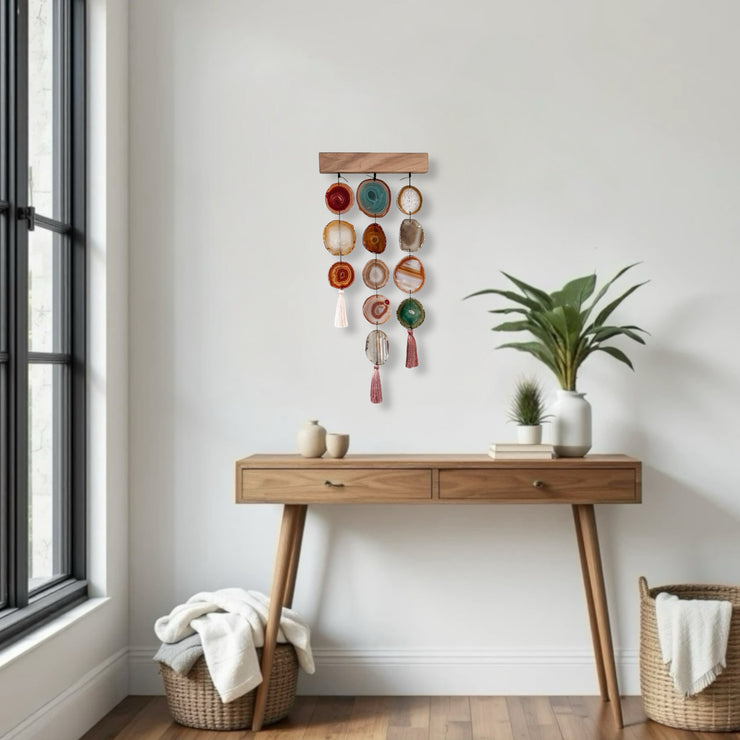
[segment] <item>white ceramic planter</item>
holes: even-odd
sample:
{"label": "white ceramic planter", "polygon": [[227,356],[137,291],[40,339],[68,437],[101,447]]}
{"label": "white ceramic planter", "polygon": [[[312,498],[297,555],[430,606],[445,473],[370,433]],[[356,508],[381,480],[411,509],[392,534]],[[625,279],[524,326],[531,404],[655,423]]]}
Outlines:
{"label": "white ceramic planter", "polygon": [[540,444],[542,440],[542,425],[527,426],[523,425],[517,425],[517,441],[521,444]]}
{"label": "white ceramic planter", "polygon": [[560,457],[582,457],[586,455],[592,446],[592,427],[591,404],[584,398],[585,394],[572,391],[558,390],[555,404],[551,410],[553,415],[552,428],[554,451]]}
{"label": "white ceramic planter", "polygon": [[308,420],[302,426],[298,433],[297,438],[298,451],[304,457],[312,458],[315,457],[321,457],[326,451],[326,432],[325,428],[318,424],[318,420]]}

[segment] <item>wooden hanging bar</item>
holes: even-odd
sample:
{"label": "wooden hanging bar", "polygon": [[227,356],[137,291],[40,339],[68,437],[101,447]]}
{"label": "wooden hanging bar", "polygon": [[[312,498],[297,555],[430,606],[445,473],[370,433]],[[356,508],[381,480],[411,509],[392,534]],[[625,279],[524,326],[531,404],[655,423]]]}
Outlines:
{"label": "wooden hanging bar", "polygon": [[428,172],[428,153],[382,153],[360,152],[319,152],[319,173],[378,173],[401,174],[410,173],[415,174]]}

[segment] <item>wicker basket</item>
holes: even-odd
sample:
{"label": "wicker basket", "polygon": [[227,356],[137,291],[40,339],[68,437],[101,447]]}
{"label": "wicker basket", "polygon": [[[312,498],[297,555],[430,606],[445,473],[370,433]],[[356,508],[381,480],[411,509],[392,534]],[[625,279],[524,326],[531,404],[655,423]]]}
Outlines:
{"label": "wicker basket", "polygon": [[[187,675],[180,675],[164,664],[160,663],[160,669],[163,679],[170,713],[177,723],[190,727],[208,730],[233,730],[249,728],[252,721],[256,689],[231,702],[223,704],[212,682],[205,660],[201,656]],[[266,704],[264,724],[274,723],[287,716],[295,700],[298,671],[298,662],[293,645],[280,643],[276,647],[272,672]],[[262,651],[258,648],[257,653],[260,660]]]}
{"label": "wicker basket", "polygon": [[[642,576],[639,580],[641,609],[640,660],[640,676],[644,709],[648,717],[659,723],[680,729],[715,732],[724,731],[736,731],[740,729],[740,587],[709,585],[672,585],[650,588]],[[659,592],[667,592],[686,599],[727,600],[732,602],[732,615],[726,655],[726,666],[718,678],[707,688],[694,696],[684,697],[675,690],[672,680],[663,662],[657,629],[655,598]]]}

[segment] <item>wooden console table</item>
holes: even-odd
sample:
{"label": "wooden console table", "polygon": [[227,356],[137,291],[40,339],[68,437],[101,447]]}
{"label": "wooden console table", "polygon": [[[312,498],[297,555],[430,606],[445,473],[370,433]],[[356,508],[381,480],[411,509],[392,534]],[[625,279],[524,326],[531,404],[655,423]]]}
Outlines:
{"label": "wooden console table", "polygon": [[615,722],[621,729],[623,722],[594,510],[594,503],[639,503],[641,499],[641,461],[622,455],[592,455],[582,458],[523,461],[495,461],[485,455],[350,455],[343,459],[305,458],[295,455],[253,455],[236,462],[236,503],[271,503],[284,505],[273,577],[270,606],[262,658],[263,681],[257,689],[252,730],[259,731],[263,722],[281,608],[292,604],[302,538],[308,505],[329,504],[494,504],[498,503],[567,504],[572,506],[601,697],[611,703]]}

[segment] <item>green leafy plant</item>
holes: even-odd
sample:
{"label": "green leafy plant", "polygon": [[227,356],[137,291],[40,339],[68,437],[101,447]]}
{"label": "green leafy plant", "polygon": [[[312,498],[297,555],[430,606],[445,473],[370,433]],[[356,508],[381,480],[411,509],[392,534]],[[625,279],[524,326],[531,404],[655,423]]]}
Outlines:
{"label": "green leafy plant", "polygon": [[609,342],[615,338],[623,336],[641,344],[646,344],[638,332],[648,333],[634,325],[620,326],[607,323],[614,310],[630,295],[648,281],[633,286],[597,311],[597,307],[615,281],[638,263],[634,263],[622,269],[598,291],[590,302],[596,287],[596,273],[568,281],[560,290],[550,293],[530,285],[506,273],[501,272],[519,290],[485,289],[467,296],[465,299],[486,294],[496,294],[516,305],[490,310],[494,314],[518,314],[517,320],[503,322],[491,328],[495,332],[529,332],[535,341],[503,343],[496,348],[511,348],[531,354],[545,364],[555,375],[562,389],[575,391],[578,371],[586,358],[595,352],[604,352],[635,370],[631,361],[623,351]]}
{"label": "green leafy plant", "polygon": [[550,417],[545,411],[542,387],[536,380],[529,378],[522,378],[517,383],[508,412],[509,420],[523,426],[538,426],[546,422]]}

